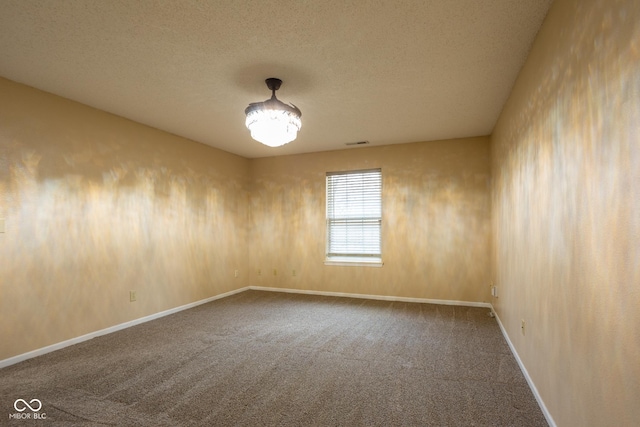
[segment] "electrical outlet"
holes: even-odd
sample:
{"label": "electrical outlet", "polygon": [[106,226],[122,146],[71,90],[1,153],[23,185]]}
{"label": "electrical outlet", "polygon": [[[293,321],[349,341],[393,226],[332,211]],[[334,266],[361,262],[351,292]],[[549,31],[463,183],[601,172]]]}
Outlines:
{"label": "electrical outlet", "polygon": [[234,276],[236,279],[239,275],[239,270],[235,270],[234,275]]}
{"label": "electrical outlet", "polygon": [[258,269],[257,273],[259,277],[260,275],[261,277],[262,272],[261,274],[261,269]]}
{"label": "electrical outlet", "polygon": [[491,287],[491,295],[496,298],[498,297],[498,292],[497,285],[496,287],[495,285]]}
{"label": "electrical outlet", "polygon": [[523,319],[521,319],[521,331],[524,336],[525,334],[525,320]]}
{"label": "electrical outlet", "polygon": [[136,291],[132,291],[134,290],[130,291],[130,302],[135,302],[137,299],[137,295]]}
{"label": "electrical outlet", "polygon": [[296,275],[296,271],[294,268],[292,271],[292,276],[295,277]]}
{"label": "electrical outlet", "polygon": [[273,271],[273,275],[276,276],[277,276],[277,271],[275,268]]}

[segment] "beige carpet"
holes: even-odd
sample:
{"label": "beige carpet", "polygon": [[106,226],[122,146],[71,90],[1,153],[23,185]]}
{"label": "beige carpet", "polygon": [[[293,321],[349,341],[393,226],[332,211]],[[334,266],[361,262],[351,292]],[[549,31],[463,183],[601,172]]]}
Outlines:
{"label": "beige carpet", "polygon": [[[488,309],[248,291],[217,301],[89,341],[0,370],[0,398],[3,423],[14,425],[73,426],[77,425],[162,426],[547,426],[544,418],[494,319],[487,316]],[[46,421],[8,420],[17,398],[41,400]]]}

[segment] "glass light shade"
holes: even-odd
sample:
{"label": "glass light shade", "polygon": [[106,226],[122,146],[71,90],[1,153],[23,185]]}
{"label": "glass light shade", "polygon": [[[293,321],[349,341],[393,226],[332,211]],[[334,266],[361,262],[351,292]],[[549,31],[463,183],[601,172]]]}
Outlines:
{"label": "glass light shade", "polygon": [[263,109],[255,109],[247,113],[246,118],[246,127],[250,130],[252,139],[271,147],[278,147],[295,140],[301,127],[301,121],[299,116],[287,110],[265,108]]}

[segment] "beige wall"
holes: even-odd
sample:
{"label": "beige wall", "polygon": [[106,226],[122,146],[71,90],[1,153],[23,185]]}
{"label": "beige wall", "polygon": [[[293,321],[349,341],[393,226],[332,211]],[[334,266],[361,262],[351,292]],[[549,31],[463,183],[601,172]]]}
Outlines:
{"label": "beige wall", "polygon": [[[252,184],[251,201],[252,223],[250,245],[252,270],[249,277],[251,285],[335,292],[466,301],[489,301],[490,255],[490,184],[489,139],[484,137],[455,140],[417,143],[258,159],[252,161]],[[325,266],[325,172],[382,168],[383,182],[383,212],[382,235],[383,267]]]}
{"label": "beige wall", "polygon": [[[640,421],[640,32],[640,2],[607,0],[556,0],[549,13],[492,136],[494,272],[501,296],[493,303],[509,335],[558,426],[632,426]],[[520,331],[521,318],[526,321],[525,334]]]}
{"label": "beige wall", "polygon": [[[199,144],[0,78],[0,218],[5,218],[6,232],[0,235],[0,341],[12,344],[1,347],[0,360],[138,318],[250,285],[376,295],[469,301],[488,301],[490,212],[489,141],[487,137],[248,160]],[[325,175],[326,171],[382,167],[384,188],[383,255],[385,265],[381,268],[325,266]],[[136,290],[137,302],[129,302],[129,290]]]}
{"label": "beige wall", "polygon": [[[245,254],[248,216],[249,161],[245,159],[114,116],[4,79],[0,79],[0,218],[6,218],[6,231],[0,238],[0,360],[114,325],[246,286],[246,277],[234,278],[234,270],[248,271],[248,259]],[[129,290],[137,290],[137,302],[129,302]]]}
{"label": "beige wall", "polygon": [[[6,218],[6,232],[0,235],[0,359],[248,285],[449,300],[488,301],[488,282],[495,279],[500,297],[492,300],[509,336],[558,426],[634,425],[640,418],[640,165],[640,2],[613,0],[555,0],[491,138],[491,181],[488,138],[462,139],[249,160],[149,128],[0,78],[0,218]],[[327,171],[373,168],[383,169],[383,268],[325,266],[324,178]],[[129,302],[129,290],[137,290],[138,302]]]}

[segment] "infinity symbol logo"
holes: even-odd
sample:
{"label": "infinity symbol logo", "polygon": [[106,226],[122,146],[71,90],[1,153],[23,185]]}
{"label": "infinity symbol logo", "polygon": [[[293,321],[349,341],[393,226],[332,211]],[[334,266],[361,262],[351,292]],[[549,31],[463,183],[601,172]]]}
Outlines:
{"label": "infinity symbol logo", "polygon": [[[40,400],[38,399],[33,399],[28,402],[23,399],[17,399],[14,403],[14,407],[16,411],[21,412],[25,411],[28,407],[32,412],[38,412],[42,408],[42,404]],[[29,405],[34,403],[34,406]],[[23,405],[19,405],[20,402]]]}

